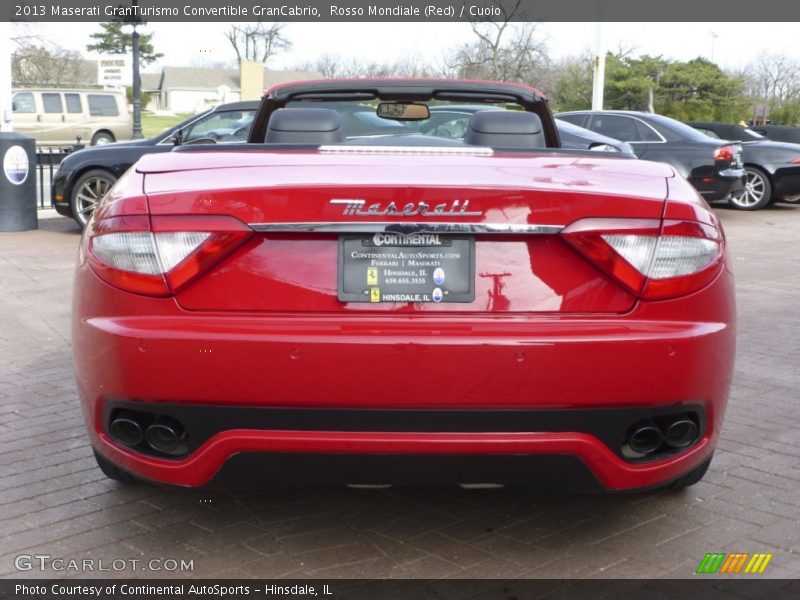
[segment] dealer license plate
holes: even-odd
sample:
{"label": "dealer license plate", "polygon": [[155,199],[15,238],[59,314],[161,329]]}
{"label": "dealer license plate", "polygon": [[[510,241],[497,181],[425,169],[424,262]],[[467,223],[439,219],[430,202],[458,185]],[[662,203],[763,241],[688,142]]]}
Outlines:
{"label": "dealer license plate", "polygon": [[341,301],[356,302],[448,303],[473,301],[475,272],[474,238],[469,236],[416,233],[407,234],[386,232],[369,235],[341,235],[339,241],[339,277],[338,296]]}

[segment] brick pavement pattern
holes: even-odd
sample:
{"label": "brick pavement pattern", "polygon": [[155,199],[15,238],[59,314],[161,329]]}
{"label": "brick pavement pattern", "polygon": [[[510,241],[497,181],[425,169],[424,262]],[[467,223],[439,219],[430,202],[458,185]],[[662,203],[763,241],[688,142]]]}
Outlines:
{"label": "brick pavement pattern", "polygon": [[[613,496],[566,496],[513,488],[477,491],[450,487],[397,488],[366,490],[337,487],[314,487],[231,494],[163,489],[149,485],[125,486],[106,479],[95,465],[84,429],[73,380],[69,324],[72,267],[79,238],[77,227],[64,217],[41,218],[39,231],[0,235],[0,577],[153,577],[498,578],[597,577],[642,578],[691,577],[706,552],[774,552],[766,577],[800,577],[800,306],[800,206],[778,205],[753,214],[718,209],[726,228],[738,284],[739,340],[736,375],[720,446],[705,480],[686,491]],[[16,570],[15,557],[38,554],[68,559],[137,560],[118,572]],[[193,560],[193,571],[146,570],[150,559]]]}

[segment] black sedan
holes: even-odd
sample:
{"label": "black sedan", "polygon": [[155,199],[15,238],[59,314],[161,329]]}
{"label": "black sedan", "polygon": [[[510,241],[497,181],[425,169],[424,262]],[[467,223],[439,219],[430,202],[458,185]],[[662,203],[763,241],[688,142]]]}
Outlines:
{"label": "black sedan", "polygon": [[714,140],[683,123],[667,117],[649,113],[629,111],[578,111],[557,114],[556,117],[595,132],[627,142],[641,159],[668,163],[691,183],[707,201],[729,200],[732,194],[738,194],[744,187],[745,176],[741,144]]}
{"label": "black sedan", "polygon": [[[499,107],[479,105],[430,106],[430,118],[419,122],[416,126],[417,132],[425,135],[458,139],[463,139],[470,117],[476,112],[488,110],[504,110]],[[618,152],[631,158],[635,158],[635,154],[629,145],[616,139],[604,136],[556,118],[556,124],[561,141],[562,147],[570,149]]]}
{"label": "black sedan", "polygon": [[757,133],[762,135],[771,140],[776,141],[800,144],[800,127],[796,126],[772,125],[762,125],[758,126],[754,125],[749,128]]}
{"label": "black sedan", "polygon": [[220,105],[180,123],[152,138],[104,145],[82,149],[67,156],[61,163],[54,177],[51,192],[53,206],[59,214],[74,218],[81,227],[85,226],[97,203],[121,175],[144,154],[171,151],[176,145],[198,143],[212,140],[217,143],[245,142],[259,102],[254,100]]}
{"label": "black sedan", "polygon": [[769,140],[746,126],[707,122],[688,122],[690,126],[711,137],[726,140],[742,141],[744,163],[747,174],[746,189],[741,193],[732,197],[731,202],[746,210],[755,210],[763,207],[772,202],[787,198],[792,199],[800,195],[800,145]]}

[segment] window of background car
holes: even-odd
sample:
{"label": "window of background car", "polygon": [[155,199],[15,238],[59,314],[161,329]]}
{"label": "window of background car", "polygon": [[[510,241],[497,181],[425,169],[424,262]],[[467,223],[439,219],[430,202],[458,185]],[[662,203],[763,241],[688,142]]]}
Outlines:
{"label": "window of background car", "polygon": [[587,116],[584,114],[556,114],[557,118],[559,119],[581,127],[585,127]]}
{"label": "window of background car", "polygon": [[636,141],[642,141],[634,119],[629,117],[614,115],[593,115],[591,120],[590,129],[595,132],[618,140],[627,142]]}
{"label": "window of background car", "polygon": [[761,139],[766,139],[765,136],[751,129],[745,127],[744,131],[752,137],[754,138]]}
{"label": "window of background car", "polygon": [[113,95],[105,94],[87,94],[90,116],[118,116],[119,113],[115,97]]}
{"label": "window of background car", "polygon": [[702,128],[696,128],[698,132],[699,131],[712,138],[720,139],[719,137],[714,131]]}
{"label": "window of background car", "polygon": [[637,129],[638,139],[635,141],[652,142],[659,142],[663,141],[662,137],[651,127],[647,124],[641,121],[633,119]]}
{"label": "window of background car", "polygon": [[82,106],[80,96],[80,94],[76,93],[66,93],[64,94],[67,112],[71,114],[80,113],[82,112]]}
{"label": "window of background car", "polygon": [[250,110],[246,111],[226,111],[216,112],[198,120],[183,130],[183,142],[204,138],[219,139],[225,136],[235,136],[242,139],[246,139],[249,126],[254,118],[255,111]]}
{"label": "window of background car", "polygon": [[63,113],[63,107],[61,95],[60,93],[42,93],[42,99],[44,111],[46,113]]}
{"label": "window of background car", "polygon": [[12,111],[18,113],[35,113],[36,111],[33,94],[30,92],[21,92],[13,95],[12,106]]}

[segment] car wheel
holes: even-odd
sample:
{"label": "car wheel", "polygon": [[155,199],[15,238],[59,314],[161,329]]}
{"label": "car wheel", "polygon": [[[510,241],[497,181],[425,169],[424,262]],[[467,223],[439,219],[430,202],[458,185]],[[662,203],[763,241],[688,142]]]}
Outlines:
{"label": "car wheel", "polygon": [[94,169],[85,173],[78,179],[73,187],[70,202],[73,217],[83,229],[99,202],[112,186],[117,178],[106,170]]}
{"label": "car wheel", "polygon": [[772,196],[772,185],[766,173],[757,167],[748,166],[745,168],[746,174],[746,183],[744,188],[741,192],[731,195],[729,199],[729,204],[736,209],[745,210],[758,210],[765,207],[770,203]]}
{"label": "car wheel", "polygon": [[98,466],[107,477],[116,481],[127,484],[133,484],[138,483],[138,480],[128,473],[120,469],[106,459],[95,450],[93,450],[96,461]]}
{"label": "car wheel", "polygon": [[104,145],[112,143],[115,141],[113,135],[107,132],[98,132],[92,137],[91,144],[92,146],[99,145]]}
{"label": "car wheel", "polygon": [[675,491],[684,489],[697,483],[702,480],[710,465],[713,457],[710,457],[696,468],[677,479],[664,486],[662,490],[671,490]]}

